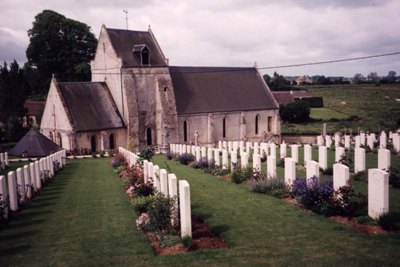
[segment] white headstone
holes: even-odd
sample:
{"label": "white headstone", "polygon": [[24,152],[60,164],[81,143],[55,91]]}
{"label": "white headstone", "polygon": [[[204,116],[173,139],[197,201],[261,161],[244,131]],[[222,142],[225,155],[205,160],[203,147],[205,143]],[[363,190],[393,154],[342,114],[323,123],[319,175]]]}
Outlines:
{"label": "white headstone", "polygon": [[258,142],[254,142],[253,147],[253,153],[255,154],[259,154],[259,143]]}
{"label": "white headstone", "polygon": [[197,146],[196,147],[196,152],[195,157],[196,155],[196,161],[200,161],[201,157],[201,148]]}
{"label": "white headstone", "polygon": [[226,150],[228,147],[227,146],[227,142],[225,141],[222,142],[223,146],[222,144],[223,148],[224,149]]}
{"label": "white headstone", "polygon": [[245,150],[244,144],[244,143],[245,142],[241,141],[239,143],[239,152],[240,154],[244,153],[244,148]]}
{"label": "white headstone", "polygon": [[274,157],[276,160],[276,145],[277,144],[273,143],[269,145],[270,149],[270,156]]}
{"label": "white headstone", "polygon": [[335,143],[335,147],[340,146],[340,135],[337,133],[335,133],[334,138]]}
{"label": "white headstone", "polygon": [[153,171],[152,169],[153,173],[153,185],[156,190],[161,191],[160,178],[160,169],[158,165],[153,165]]}
{"label": "white headstone", "polygon": [[366,156],[365,149],[363,148],[356,148],[355,151],[354,169],[354,173],[355,173],[367,170],[366,169]]}
{"label": "white headstone", "polygon": [[181,238],[188,237],[192,237],[191,213],[190,187],[188,181],[184,180],[180,180],[182,181],[179,181],[179,192],[180,212],[181,234]]}
{"label": "white headstone", "polygon": [[218,141],[218,149],[221,150],[222,148],[222,141]]}
{"label": "white headstone", "polygon": [[248,164],[248,153],[242,153],[241,156],[241,165],[242,169],[243,169],[247,168]]}
{"label": "white headstone", "polygon": [[369,169],[368,172],[368,214],[371,218],[376,219],[381,215],[389,211],[389,174],[383,170],[377,169]]}
{"label": "white headstone", "polygon": [[259,154],[253,154],[253,170],[256,171],[261,171],[261,159]]}
{"label": "white headstone", "polygon": [[207,156],[207,151],[206,147],[202,147],[201,150],[201,156],[202,158],[206,158]]}
{"label": "white headstone", "polygon": [[319,178],[319,163],[315,161],[311,160],[312,161],[308,161],[306,167],[306,175],[307,183],[309,183],[311,178],[315,176],[315,177]]}
{"label": "white headstone", "polygon": [[238,160],[237,153],[236,151],[232,151],[230,157],[231,155],[230,160],[231,158],[231,164],[230,168],[232,172],[233,172],[233,171],[238,164]]}
{"label": "white headstone", "polygon": [[32,185],[30,173],[28,164],[23,167],[23,174],[25,185],[26,192],[26,196],[29,200],[32,196]]}
{"label": "white headstone", "polygon": [[246,152],[250,154],[250,150],[252,146],[252,143],[250,142],[246,142]]}
{"label": "white headstone", "polygon": [[267,159],[267,178],[270,179],[275,179],[276,177],[276,158],[272,156],[269,156]]}
{"label": "white headstone", "polygon": [[331,147],[332,143],[332,139],[330,135],[327,135],[326,138],[326,147],[329,149]]}
{"label": "white headstone", "polygon": [[224,149],[223,151],[222,149],[222,169],[228,169],[228,151]]}
{"label": "white headstone", "polygon": [[148,162],[149,164],[148,160],[144,160],[143,163],[143,169],[144,181],[145,185],[147,182],[148,176],[149,178],[148,167]]}
{"label": "white headstone", "polygon": [[207,151],[207,158],[208,162],[212,162],[213,160],[213,150],[212,148],[208,148]]}
{"label": "white headstone", "polygon": [[371,135],[367,135],[367,146],[372,150],[374,149],[375,135],[373,134],[369,134]]}
{"label": "white headstone", "polygon": [[318,137],[317,135],[317,145],[319,146],[323,146],[324,145],[324,141],[323,136],[319,135]]}
{"label": "white headstone", "polygon": [[32,186],[33,184],[34,192],[35,192],[39,191],[37,189],[36,179],[36,175],[35,170],[34,163],[30,163],[29,165],[29,169],[31,180]]}
{"label": "white headstone", "polygon": [[40,191],[40,190],[42,186],[42,181],[40,175],[40,165],[39,161],[35,161],[34,164],[35,170],[36,186],[36,190],[39,191]]}
{"label": "white headstone", "polygon": [[393,149],[394,149],[396,153],[400,153],[400,134],[398,133],[393,133],[392,136]]}
{"label": "white headstone", "polygon": [[237,152],[237,151],[239,147],[239,143],[237,141],[233,141],[232,144],[232,150],[236,152]]}
{"label": "white headstone", "polygon": [[[148,178],[152,178],[153,182],[155,182],[156,178],[153,176],[155,176],[154,173],[154,168],[153,168],[154,166],[152,162],[148,162],[147,167],[148,165]],[[146,179],[145,183],[149,182]]]}
{"label": "white headstone", "polygon": [[335,191],[337,191],[340,187],[347,186],[348,186],[349,174],[349,168],[345,165],[339,163],[335,163],[333,166],[333,186]]}
{"label": "white headstone", "polygon": [[220,166],[220,158],[219,151],[221,150],[217,149],[214,149],[214,156],[215,164],[216,166]]}
{"label": "white headstone", "polygon": [[380,148],[384,148],[385,149],[387,145],[387,136],[385,132],[383,131],[382,130],[380,137]]}
{"label": "white headstone", "polygon": [[232,141],[228,141],[228,153],[230,153],[233,149]]}
{"label": "white headstone", "polygon": [[356,137],[355,135],[355,148],[361,147],[360,146],[361,144],[360,137],[358,134]]}
{"label": "white headstone", "polygon": [[344,141],[345,141],[344,145],[345,149],[350,149],[350,136],[349,135],[345,135]]}
{"label": "white headstone", "polygon": [[16,211],[18,210],[17,183],[15,173],[14,171],[10,171],[8,174],[8,184],[9,202],[9,206],[11,211]]}
{"label": "white headstone", "polygon": [[364,132],[360,132],[360,145],[365,147],[366,143],[366,136]]}
{"label": "white headstone", "polygon": [[3,170],[5,169],[5,164],[6,166],[5,162],[4,153],[0,153],[0,169]]}
{"label": "white headstone", "polygon": [[311,160],[312,160],[312,149],[311,145],[307,144],[305,144],[304,147],[304,166],[306,166],[306,163]]}
{"label": "white headstone", "polygon": [[297,164],[299,160],[298,157],[298,147],[300,146],[296,145],[292,145],[290,146],[291,148],[291,157]]}
{"label": "white headstone", "polygon": [[22,168],[17,168],[16,170],[16,174],[17,180],[18,190],[21,196],[21,202],[23,203],[25,202],[26,192],[25,181],[23,176],[23,172]]}
{"label": "white headstone", "polygon": [[5,160],[5,164],[8,168],[9,165],[8,152],[5,152],[4,154]]}
{"label": "white headstone", "polygon": [[388,171],[391,165],[391,157],[390,150],[381,148],[382,149],[378,149],[378,169],[379,169],[383,170]]}
{"label": "white headstone", "polygon": [[285,184],[291,186],[296,177],[296,162],[291,158],[285,158],[285,167],[284,174]]}
{"label": "white headstone", "polygon": [[345,157],[345,149],[343,147],[337,146],[335,149],[335,162],[339,162],[344,155]]}
{"label": "white headstone", "polygon": [[177,178],[175,174],[168,174],[168,195],[169,197],[173,197],[177,196]]}
{"label": "white headstone", "polygon": [[327,168],[327,148],[324,146],[320,146],[318,155],[319,165],[321,169],[326,170]]}
{"label": "white headstone", "polygon": [[164,169],[160,169],[160,189],[161,193],[162,193],[166,196],[168,196],[168,174],[166,170]]}
{"label": "white headstone", "polygon": [[[8,195],[7,184],[6,179],[4,175],[1,175],[0,178],[0,201],[6,201],[8,199]],[[5,218],[8,216],[4,213],[3,216]]]}
{"label": "white headstone", "polygon": [[282,143],[281,145],[280,143],[280,158],[282,159],[286,158],[287,154],[287,147],[286,143]]}

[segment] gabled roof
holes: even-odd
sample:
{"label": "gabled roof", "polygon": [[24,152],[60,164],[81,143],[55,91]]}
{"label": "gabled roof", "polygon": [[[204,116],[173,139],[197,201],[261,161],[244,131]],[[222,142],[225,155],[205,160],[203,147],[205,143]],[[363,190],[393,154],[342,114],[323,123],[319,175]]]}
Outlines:
{"label": "gabled roof", "polygon": [[270,109],[277,109],[278,107],[266,84],[260,76],[255,68],[204,67],[170,67],[169,69],[172,80],[176,101],[177,111],[178,114],[208,113],[215,112],[244,111]]}
{"label": "gabled roof", "polygon": [[286,104],[290,103],[294,101],[294,97],[293,94],[290,93],[290,91],[273,91],[271,92],[273,96],[278,103],[279,104]]}
{"label": "gabled roof", "polygon": [[20,157],[24,155],[24,156],[29,157],[42,157],[47,156],[62,149],[55,143],[42,134],[38,131],[32,128],[8,153],[12,155]]}
{"label": "gabled roof", "polygon": [[107,29],[107,32],[110,38],[110,40],[118,56],[118,57],[122,59],[122,63],[124,67],[136,67],[141,66],[141,62],[133,54],[134,47],[136,46],[136,49],[147,46],[150,51],[150,66],[167,66],[166,62],[161,50],[159,48],[157,42],[151,32],[137,31],[124,30],[118,29]]}
{"label": "gabled roof", "polygon": [[84,131],[94,131],[110,129],[122,128],[126,127],[106,84],[103,82],[73,82],[71,83],[58,83],[58,88],[70,115],[71,123],[77,132]]}

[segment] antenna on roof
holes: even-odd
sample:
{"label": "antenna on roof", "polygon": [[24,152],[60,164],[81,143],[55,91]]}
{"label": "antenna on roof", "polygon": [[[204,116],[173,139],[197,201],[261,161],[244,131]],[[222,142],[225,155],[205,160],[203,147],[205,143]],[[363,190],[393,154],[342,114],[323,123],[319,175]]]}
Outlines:
{"label": "antenna on roof", "polygon": [[126,28],[128,31],[128,11],[129,10],[125,9],[122,11],[124,12],[126,16],[125,15],[126,24]]}

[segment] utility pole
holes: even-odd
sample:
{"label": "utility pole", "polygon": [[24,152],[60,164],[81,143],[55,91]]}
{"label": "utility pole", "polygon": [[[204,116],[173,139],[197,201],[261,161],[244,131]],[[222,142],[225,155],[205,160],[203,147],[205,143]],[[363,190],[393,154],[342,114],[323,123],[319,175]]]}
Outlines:
{"label": "utility pole", "polygon": [[126,24],[126,28],[128,31],[128,11],[129,10],[125,9],[122,11],[124,12],[126,16],[125,15]]}

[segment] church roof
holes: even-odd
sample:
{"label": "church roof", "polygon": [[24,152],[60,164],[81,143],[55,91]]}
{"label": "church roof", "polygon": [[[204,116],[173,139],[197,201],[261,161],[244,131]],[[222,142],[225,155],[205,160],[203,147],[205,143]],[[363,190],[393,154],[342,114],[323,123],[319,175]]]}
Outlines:
{"label": "church roof", "polygon": [[21,156],[30,157],[42,157],[47,156],[62,149],[58,145],[36,130],[32,128],[8,153],[11,155],[21,157]]}
{"label": "church roof", "polygon": [[112,44],[119,58],[121,58],[124,67],[137,67],[142,65],[138,58],[134,56],[133,52],[134,48],[138,49],[138,48],[147,46],[150,51],[150,66],[167,66],[163,55],[161,51],[158,46],[157,42],[153,35],[149,32],[141,31],[135,31],[116,29],[107,29],[108,34],[110,38]]}
{"label": "church roof", "polygon": [[270,109],[277,109],[278,107],[273,97],[262,79],[255,68],[217,67],[169,67],[176,99],[177,113],[180,114],[206,113],[215,112],[244,111]]}
{"label": "church roof", "polygon": [[93,131],[111,129],[121,128],[125,127],[122,117],[118,111],[114,101],[105,82],[72,82],[70,83],[58,83],[58,87],[62,95],[62,97],[70,115],[72,125],[73,125],[76,131]]}

